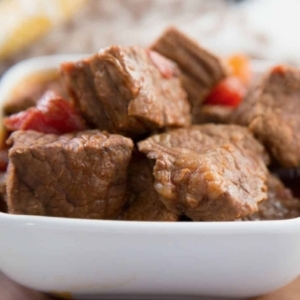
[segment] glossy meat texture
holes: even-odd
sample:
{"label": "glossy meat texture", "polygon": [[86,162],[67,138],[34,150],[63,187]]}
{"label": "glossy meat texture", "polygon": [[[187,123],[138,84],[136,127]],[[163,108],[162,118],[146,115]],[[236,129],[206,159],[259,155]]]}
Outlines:
{"label": "glossy meat texture", "polygon": [[286,167],[297,167],[300,163],[300,133],[299,129],[300,125],[299,117],[300,111],[300,71],[289,67],[281,66],[277,66],[271,70],[253,90],[249,94],[237,110],[229,117],[229,122],[236,123],[248,126],[253,133],[264,143],[266,147],[278,161],[282,165]]}
{"label": "glossy meat texture", "polygon": [[139,150],[155,161],[154,172],[155,188],[167,209],[180,216],[185,215],[195,221],[205,221],[234,220],[256,212],[258,203],[267,198],[266,177],[268,173],[265,164],[268,158],[261,144],[255,140],[251,133],[245,128],[233,125],[220,125],[208,124],[195,126],[188,128],[174,130],[167,133],[153,136],[139,143]]}
{"label": "glossy meat texture", "polygon": [[172,27],[166,30],[162,35],[150,48],[160,53],[164,56],[176,62],[182,71],[182,77],[183,85],[188,94],[188,98],[192,108],[193,123],[199,123],[199,119],[201,116],[201,108],[202,104],[211,91],[220,81],[226,77],[227,71],[219,58],[199,45],[194,41],[178,30]]}
{"label": "glossy meat texture", "polygon": [[277,177],[273,175],[269,175],[267,183],[268,187],[268,199],[258,204],[258,212],[257,212],[242,219],[245,220],[278,220],[296,218],[300,216],[300,200],[294,197],[290,190],[284,186],[284,184]]}
{"label": "glossy meat texture", "polygon": [[178,216],[167,210],[160,200],[158,192],[154,189],[153,162],[149,160],[142,154],[137,151],[133,152],[133,156],[128,169],[128,193],[129,201],[120,218],[122,220],[151,221],[178,221]]}
{"label": "glossy meat texture", "polygon": [[126,191],[127,167],[130,160],[133,144],[130,139],[117,135],[111,135],[95,130],[86,131],[61,135],[39,133],[34,131],[18,131],[12,134],[9,141],[13,145],[9,152],[9,162],[7,178],[8,209],[9,213],[79,218],[114,219],[118,217],[126,201]]}
{"label": "glossy meat texture", "polygon": [[101,51],[89,58],[79,62],[63,64],[61,68],[64,81],[76,104],[80,109],[90,126],[111,132],[120,133],[130,136],[137,136],[161,128],[187,126],[190,122],[190,108],[186,94],[181,85],[179,76],[180,72],[176,65],[158,54],[139,47],[126,47],[112,46]]}

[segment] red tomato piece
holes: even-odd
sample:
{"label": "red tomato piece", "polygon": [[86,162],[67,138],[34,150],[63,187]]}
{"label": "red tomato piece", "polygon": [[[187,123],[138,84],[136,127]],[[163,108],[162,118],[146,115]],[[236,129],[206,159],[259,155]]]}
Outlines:
{"label": "red tomato piece", "polygon": [[230,106],[235,107],[239,105],[245,95],[246,90],[244,86],[238,78],[232,76],[226,78],[219,82],[219,83],[211,92],[208,96],[205,102],[206,104],[221,105]]}
{"label": "red tomato piece", "polygon": [[273,68],[271,71],[271,73],[276,73],[280,75],[284,75],[285,74],[287,70],[287,66],[283,65],[278,65],[274,67]]}
{"label": "red tomato piece", "polygon": [[4,119],[4,124],[8,130],[12,131],[19,130],[34,130],[45,133],[63,134],[69,132],[78,131],[86,129],[85,122],[79,113],[75,109],[71,103],[58,96],[52,92],[47,92],[37,103],[36,107],[27,109],[28,110],[10,116]]}
{"label": "red tomato piece", "polygon": [[12,115],[3,119],[4,126],[5,126],[7,130],[11,131],[15,131],[21,128],[22,124],[26,118],[28,114],[29,110],[32,110],[32,108],[29,109]]}

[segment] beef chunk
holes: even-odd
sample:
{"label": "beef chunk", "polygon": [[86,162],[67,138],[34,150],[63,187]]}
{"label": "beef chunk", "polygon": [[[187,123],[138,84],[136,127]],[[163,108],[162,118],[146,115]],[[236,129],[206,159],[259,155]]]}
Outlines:
{"label": "beef chunk", "polygon": [[138,152],[134,152],[133,157],[130,163],[128,171],[128,179],[129,201],[128,205],[119,219],[126,220],[149,221],[178,221],[178,216],[167,210],[159,199],[159,195],[154,187],[153,163],[140,153]]}
{"label": "beef chunk", "polygon": [[139,135],[160,128],[168,126],[180,127],[190,124],[190,107],[185,92],[181,86],[178,69],[175,64],[156,53],[154,55],[151,51],[138,47],[126,47],[112,46],[101,51],[88,59],[74,63],[66,63],[62,65],[62,74],[67,87],[89,124],[100,129],[132,136]]}
{"label": "beef chunk", "polygon": [[58,136],[53,134],[45,134],[32,131],[18,131],[12,134],[10,141],[13,145],[9,152],[9,162],[7,180],[8,206],[9,213],[80,218],[113,219],[118,216],[126,200],[126,190],[127,168],[131,155],[133,144],[130,139],[117,135],[111,135],[96,130],[92,131],[85,131]]}
{"label": "beef chunk", "polygon": [[269,175],[267,183],[268,187],[268,199],[258,204],[258,212],[257,212],[242,219],[245,220],[273,220],[288,219],[295,218],[300,216],[300,200],[294,197],[289,189],[285,187],[281,181],[277,177],[273,175]]}
{"label": "beef chunk", "polygon": [[151,47],[154,50],[177,63],[181,69],[183,73],[182,79],[184,88],[188,93],[188,98],[191,104],[193,120],[194,123],[199,123],[199,118],[201,118],[201,105],[216,84],[225,77],[227,72],[220,59],[200,46],[194,41],[176,29],[174,28],[168,28],[163,34]]}
{"label": "beef chunk", "polygon": [[300,163],[300,121],[299,117],[300,111],[300,71],[289,67],[279,66],[272,69],[264,78],[249,94],[243,102],[230,118],[230,122],[249,126],[250,130],[263,142],[273,155],[283,166],[290,167],[298,166]]}
{"label": "beef chunk", "polygon": [[155,180],[155,188],[159,194],[161,200],[167,209],[178,215],[184,214],[194,220],[231,220],[248,215],[257,211],[257,204],[267,198],[266,180],[267,172],[265,165],[267,157],[262,146],[255,140],[250,132],[245,128],[233,125],[220,125],[209,124],[194,126],[187,128],[174,130],[167,133],[153,136],[139,143],[140,152],[146,153],[149,158],[155,160],[154,174]]}
{"label": "beef chunk", "polygon": [[252,133],[247,128],[237,125],[228,125],[205,124],[201,125],[195,125],[185,128],[171,130],[162,134],[155,135],[140,143],[142,145],[149,144],[147,143],[159,145],[168,148],[176,147],[179,148],[185,148],[196,152],[199,154],[204,154],[218,146],[229,143],[232,144],[243,151],[247,151],[248,154],[255,154],[267,164],[269,163],[269,157],[264,148],[258,141],[254,139]]}

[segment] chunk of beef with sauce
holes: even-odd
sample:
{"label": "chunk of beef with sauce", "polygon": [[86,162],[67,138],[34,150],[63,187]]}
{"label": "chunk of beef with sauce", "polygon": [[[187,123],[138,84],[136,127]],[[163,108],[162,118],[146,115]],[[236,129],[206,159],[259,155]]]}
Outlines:
{"label": "chunk of beef with sauce", "polygon": [[89,124],[94,127],[111,132],[120,133],[131,136],[137,136],[161,128],[187,126],[190,122],[190,107],[185,92],[181,86],[179,75],[179,70],[174,63],[149,50],[138,47],[126,47],[112,46],[101,51],[89,58],[73,63],[64,63],[61,68],[63,77],[67,87],[73,97],[76,104],[80,109]]}
{"label": "chunk of beef with sauce", "polygon": [[17,86],[13,89],[13,93],[8,97],[3,105],[3,109],[4,115],[9,115],[17,113],[26,110],[27,108],[35,106],[37,102],[40,98],[46,91],[50,90],[67,99],[67,95],[66,91],[60,81],[59,72],[56,70],[50,70],[37,73],[29,76],[20,81]]}
{"label": "chunk of beef with sauce", "polygon": [[133,152],[133,156],[128,169],[128,194],[129,200],[127,206],[119,219],[124,220],[149,221],[177,221],[179,217],[166,209],[166,208],[159,199],[159,195],[154,187],[153,162],[149,160],[142,154],[137,151]]}
{"label": "chunk of beef with sauce", "polygon": [[130,139],[117,135],[111,135],[94,130],[80,132],[61,135],[39,133],[35,131],[17,131],[12,134],[9,141],[13,145],[9,152],[9,163],[7,177],[7,196],[9,213],[79,218],[114,219],[118,217],[126,201],[126,191],[127,167],[130,160],[133,144]]}
{"label": "chunk of beef with sauce", "polygon": [[273,175],[269,175],[267,183],[268,187],[268,199],[258,204],[258,212],[255,213],[243,218],[243,220],[276,220],[296,218],[300,216],[300,200],[294,197],[292,193],[280,180],[280,179]]}
{"label": "chunk of beef with sauce", "polygon": [[286,167],[294,167],[300,165],[300,121],[299,117],[300,111],[300,70],[289,67],[281,66],[277,66],[267,73],[260,83],[251,91],[242,103],[233,114],[228,117],[228,122],[241,124],[249,127],[252,132],[257,136],[277,160],[280,164]]}
{"label": "chunk of beef with sauce", "polygon": [[188,98],[191,104],[192,110],[193,122],[198,123],[201,116],[201,108],[202,104],[211,91],[220,81],[226,77],[227,71],[222,62],[218,57],[203,48],[194,41],[178,30],[172,27],[166,30],[162,35],[150,48],[154,50],[177,63],[183,73],[182,77],[183,85],[188,94]]}
{"label": "chunk of beef with sauce", "polygon": [[266,178],[268,173],[265,164],[268,159],[263,147],[246,128],[234,125],[224,125],[206,124],[175,130],[162,134],[153,136],[139,143],[139,150],[155,161],[154,172],[156,190],[159,194],[161,200],[168,210],[180,216],[184,214],[195,221],[204,220],[204,221],[233,220],[256,212],[258,203],[267,198]]}

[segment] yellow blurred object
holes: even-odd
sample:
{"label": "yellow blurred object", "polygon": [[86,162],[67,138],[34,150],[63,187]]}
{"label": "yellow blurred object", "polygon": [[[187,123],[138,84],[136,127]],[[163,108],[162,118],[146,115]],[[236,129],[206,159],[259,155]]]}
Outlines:
{"label": "yellow blurred object", "polygon": [[0,38],[0,59],[3,59],[14,54],[48,32],[51,29],[73,16],[86,1],[87,0],[2,0],[0,3],[0,29],[1,33]]}
{"label": "yellow blurred object", "polygon": [[237,77],[246,85],[250,82],[251,76],[251,70],[249,58],[246,55],[242,54],[234,54],[227,58],[227,62],[229,66],[232,75],[236,76]]}

